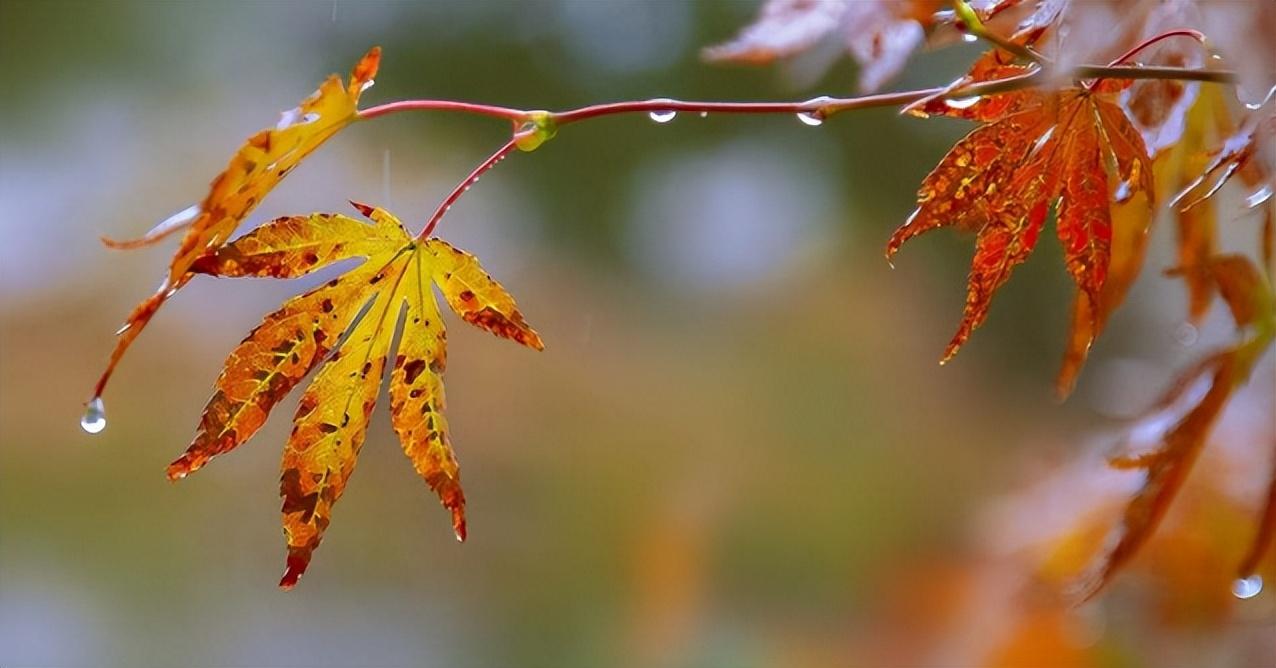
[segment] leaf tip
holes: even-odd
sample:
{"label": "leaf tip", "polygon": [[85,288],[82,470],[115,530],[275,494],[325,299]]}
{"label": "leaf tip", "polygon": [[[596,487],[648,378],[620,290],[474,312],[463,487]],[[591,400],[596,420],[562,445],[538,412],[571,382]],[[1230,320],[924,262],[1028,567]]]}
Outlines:
{"label": "leaf tip", "polygon": [[378,45],[370,48],[352,70],[350,84],[351,94],[357,99],[359,93],[367,87],[378,72],[382,52],[382,48]]}
{"label": "leaf tip", "polygon": [[939,366],[944,366],[954,359],[960,349],[968,337],[968,334],[963,327],[963,330],[957,334],[945,349],[939,361]]}
{"label": "leaf tip", "polygon": [[166,469],[166,476],[172,482],[176,482],[183,479],[200,467],[202,463],[192,460],[188,454],[181,457],[168,465]]}
{"label": "leaf tip", "polygon": [[348,202],[365,217],[370,217],[375,209],[373,206],[352,200]]}
{"label": "leaf tip", "polygon": [[307,568],[309,560],[308,555],[290,552],[286,562],[286,569],[278,584],[279,588],[285,591],[290,591],[295,587]]}
{"label": "leaf tip", "polygon": [[463,507],[452,508],[452,518],[454,534],[458,542],[464,543],[467,537],[467,526]]}

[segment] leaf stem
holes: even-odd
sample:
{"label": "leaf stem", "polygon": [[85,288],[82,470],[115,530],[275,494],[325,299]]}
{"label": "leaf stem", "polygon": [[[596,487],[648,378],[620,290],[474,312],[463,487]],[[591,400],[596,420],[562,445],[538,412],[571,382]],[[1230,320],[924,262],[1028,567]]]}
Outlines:
{"label": "leaf stem", "polygon": [[1207,43],[1207,39],[1205,35],[1197,30],[1187,29],[1175,29],[1155,35],[1144,40],[1131,48],[1123,54],[1111,62],[1110,65],[1119,65],[1143,50],[1167,38],[1178,36],[1183,36],[1190,37],[1196,40],[1199,44],[1203,46]]}
{"label": "leaf stem", "polygon": [[451,207],[482,175],[491,169],[516,148],[518,140],[530,133],[516,133],[502,146],[467,175],[449,194],[438,206],[417,238],[422,239],[428,238],[435,228]]}
{"label": "leaf stem", "polygon": [[363,121],[402,111],[451,111],[505,119],[517,123],[525,119],[527,111],[485,104],[443,100],[403,100],[384,104],[360,110],[357,115]]}
{"label": "leaf stem", "polygon": [[978,15],[965,0],[953,0],[952,4],[959,21],[959,27],[963,27],[967,33],[984,40],[1009,53],[1027,61],[1039,64],[1048,64],[1050,60],[1026,45],[1017,43],[998,34],[988,29]]}

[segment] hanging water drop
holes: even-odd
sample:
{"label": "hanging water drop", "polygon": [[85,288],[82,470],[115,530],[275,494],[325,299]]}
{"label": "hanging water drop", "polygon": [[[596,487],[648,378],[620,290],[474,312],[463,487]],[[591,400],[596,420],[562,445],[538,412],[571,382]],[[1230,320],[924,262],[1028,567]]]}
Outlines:
{"label": "hanging water drop", "polygon": [[796,115],[798,120],[805,125],[814,127],[822,125],[824,121],[820,114],[814,112],[801,112]]}
{"label": "hanging water drop", "polygon": [[699,117],[702,118],[707,118],[709,112],[705,111],[701,111],[700,113],[699,111]]}
{"label": "hanging water drop", "polygon": [[95,397],[90,401],[82,418],[80,424],[84,431],[90,434],[96,434],[102,431],[106,426],[106,420],[103,400],[99,397]]}
{"label": "hanging water drop", "polygon": [[677,112],[673,110],[657,110],[649,113],[649,116],[652,121],[659,123],[667,123],[673,120],[676,116]]}
{"label": "hanging water drop", "polygon": [[978,96],[973,96],[972,97],[945,99],[944,104],[949,108],[961,110],[967,109],[973,106],[979,102],[981,98]]}
{"label": "hanging water drop", "polygon": [[973,43],[978,41],[978,37],[974,34],[970,33],[966,33],[962,35],[963,41],[967,43]]}
{"label": "hanging water drop", "polygon": [[1259,575],[1255,574],[1248,577],[1235,580],[1232,585],[1232,594],[1239,599],[1249,599],[1258,595],[1263,590],[1263,578]]}
{"label": "hanging water drop", "polygon": [[1182,347],[1189,347],[1195,345],[1199,338],[1199,331],[1197,327],[1188,322],[1183,322],[1176,326],[1172,333],[1173,340]]}

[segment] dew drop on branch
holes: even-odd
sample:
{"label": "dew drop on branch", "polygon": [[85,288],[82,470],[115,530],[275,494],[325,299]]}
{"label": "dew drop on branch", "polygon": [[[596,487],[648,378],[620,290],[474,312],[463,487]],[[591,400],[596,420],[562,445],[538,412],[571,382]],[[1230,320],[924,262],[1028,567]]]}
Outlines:
{"label": "dew drop on branch", "polygon": [[978,36],[974,34],[970,33],[966,33],[962,35],[963,41],[967,43],[973,43],[978,41]]}
{"label": "dew drop on branch", "polygon": [[84,414],[81,419],[80,424],[84,431],[90,434],[96,434],[102,431],[106,426],[106,420],[103,400],[99,397],[95,397],[89,403]]}
{"label": "dew drop on branch", "polygon": [[1245,578],[1240,578],[1234,581],[1232,585],[1232,592],[1235,597],[1239,599],[1249,599],[1258,595],[1263,590],[1263,578],[1259,575],[1255,574]]}
{"label": "dew drop on branch", "polygon": [[671,110],[657,110],[649,112],[649,116],[652,121],[659,123],[667,123],[673,120],[676,116],[678,112]]}
{"label": "dew drop on branch", "polygon": [[824,121],[820,115],[814,112],[801,112],[795,115],[799,121],[805,125],[814,127],[822,125]]}

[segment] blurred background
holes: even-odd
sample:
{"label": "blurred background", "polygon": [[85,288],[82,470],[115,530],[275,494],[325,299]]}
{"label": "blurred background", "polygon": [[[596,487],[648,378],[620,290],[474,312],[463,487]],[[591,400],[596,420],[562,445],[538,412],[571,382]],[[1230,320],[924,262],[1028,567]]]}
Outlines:
{"label": "blurred background", "polygon": [[[813,129],[790,117],[613,117],[573,126],[535,153],[507,159],[450,212],[439,234],[474,253],[515,296],[548,347],[539,355],[450,320],[449,415],[469,501],[470,540],[456,543],[444,512],[400,452],[382,401],[353,479],[306,579],[288,594],[274,587],[283,565],[277,466],[295,395],[250,443],[177,485],[162,470],[188,443],[225,354],[277,303],[330,275],[289,282],[196,279],[164,309],[126,358],[106,396],[108,429],[90,437],[77,422],[123,316],[162,276],[174,243],[126,253],[105,250],[97,237],[131,238],[198,199],[241,142],[377,43],[385,49],[380,74],[363,105],[424,96],[550,110],[629,98],[790,99],[853,93],[856,69],[834,43],[778,68],[712,67],[699,62],[699,49],[731,36],[757,12],[754,2],[448,2],[76,3],[3,1],[0,5],[0,61],[9,81],[0,135],[0,665],[731,666],[962,663],[951,650],[953,581],[989,547],[980,526],[991,501],[1069,468],[1157,395],[1176,369],[1231,334],[1221,307],[1200,329],[1185,323],[1182,286],[1158,275],[1172,260],[1168,226],[1158,229],[1147,272],[1097,348],[1074,399],[1058,406],[1051,393],[1072,291],[1056,244],[1047,239],[999,296],[989,320],[952,365],[935,365],[960,316],[970,240],[942,232],[909,245],[893,272],[881,258],[885,238],[911,211],[918,182],[968,126],[958,121],[904,119],[888,109],[849,114]],[[509,135],[502,121],[434,113],[396,115],[348,129],[317,152],[254,212],[249,224],[310,211],[352,212],[347,199],[382,204],[417,229],[450,188]],[[1263,489],[1253,484],[1235,496],[1235,527],[1202,591],[1218,610],[1179,621],[1149,599],[1197,610],[1175,587],[1140,588],[1139,574],[1067,618],[1065,642],[1097,665],[1145,665],[1185,647],[1212,665],[1257,665],[1276,637],[1272,593],[1236,602],[1227,589]],[[918,55],[894,89],[930,86],[953,79],[978,52],[973,45]],[[980,628],[996,637],[1023,618],[983,605]],[[1250,422],[1271,441],[1270,404],[1251,401]],[[980,584],[955,609],[968,610],[1003,590]],[[1237,223],[1224,244],[1252,245],[1253,224]],[[1023,529],[1040,514],[1000,525]]]}

